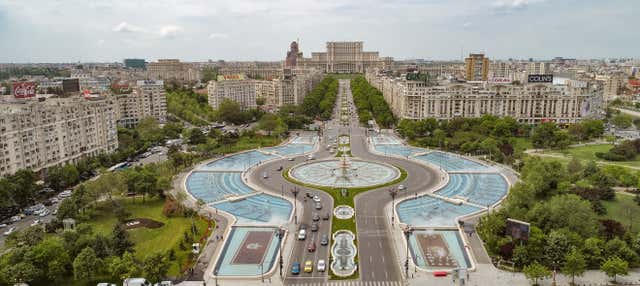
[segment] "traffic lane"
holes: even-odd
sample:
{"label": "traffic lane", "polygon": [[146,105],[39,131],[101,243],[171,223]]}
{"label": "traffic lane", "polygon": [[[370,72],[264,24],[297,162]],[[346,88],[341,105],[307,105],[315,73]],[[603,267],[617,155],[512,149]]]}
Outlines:
{"label": "traffic lane", "polygon": [[[358,224],[358,233],[360,260],[360,268],[362,280],[367,281],[395,281],[401,279],[398,265],[393,252],[393,248],[389,236],[387,225],[384,218],[384,214],[379,212],[380,207],[376,207],[369,210],[365,210],[358,212],[357,220]],[[367,201],[374,199],[380,200],[379,196],[368,196]]]}

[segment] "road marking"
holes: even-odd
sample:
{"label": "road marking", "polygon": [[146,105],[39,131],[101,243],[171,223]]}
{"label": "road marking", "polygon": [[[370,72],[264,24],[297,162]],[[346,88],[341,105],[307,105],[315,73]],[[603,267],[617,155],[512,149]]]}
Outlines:
{"label": "road marking", "polygon": [[381,242],[379,240],[378,244],[380,249],[384,248],[383,247]]}
{"label": "road marking", "polygon": [[385,269],[385,279],[388,279],[388,273]]}

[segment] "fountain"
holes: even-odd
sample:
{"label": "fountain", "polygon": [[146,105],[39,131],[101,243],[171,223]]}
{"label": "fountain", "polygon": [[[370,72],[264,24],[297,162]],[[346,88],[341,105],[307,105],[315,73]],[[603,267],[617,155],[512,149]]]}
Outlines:
{"label": "fountain", "polygon": [[355,210],[351,207],[347,205],[339,205],[334,208],[334,216],[339,219],[349,219],[353,217],[355,213]]}
{"label": "fountain", "polygon": [[345,230],[339,230],[333,234],[333,239],[332,254],[333,260],[330,266],[334,274],[341,277],[345,277],[353,275],[357,269],[357,265],[355,263],[355,257],[357,252],[356,247],[354,242],[355,236],[351,231]]}
{"label": "fountain", "polygon": [[289,171],[289,175],[293,178],[303,183],[318,186],[341,188],[368,187],[384,184],[400,177],[400,171],[394,167],[384,163],[369,162],[356,159],[349,159],[345,154],[339,159],[332,159],[321,161],[309,162],[296,166]]}

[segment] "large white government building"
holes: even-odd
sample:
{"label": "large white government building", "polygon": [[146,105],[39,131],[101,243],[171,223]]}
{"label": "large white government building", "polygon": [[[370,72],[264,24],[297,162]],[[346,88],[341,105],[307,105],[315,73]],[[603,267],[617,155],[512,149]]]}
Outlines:
{"label": "large white government building", "polygon": [[393,62],[393,58],[389,57],[380,57],[378,51],[363,51],[363,41],[344,41],[340,42],[326,42],[326,52],[312,52],[310,58],[304,58],[303,53],[299,51],[299,47],[297,42],[292,42],[290,48],[285,65],[289,67],[294,66],[309,68],[315,68],[326,73],[363,73],[368,69],[379,67],[382,68],[391,66]]}
{"label": "large white government building", "polygon": [[525,123],[537,123],[547,121],[554,121],[558,123],[574,123],[580,120],[589,108],[588,99],[603,91],[585,82],[570,81],[566,84],[560,85],[549,83],[527,83],[521,84],[480,82],[435,82],[412,80],[408,80],[404,77],[392,77],[375,70],[371,70],[366,73],[366,78],[371,85],[379,89],[395,115],[402,119],[414,119],[435,118],[439,120],[445,120],[461,117],[479,117],[486,114],[490,114],[498,116],[509,116]]}
{"label": "large white government building", "polygon": [[74,162],[86,156],[93,156],[103,153],[109,153],[115,151],[118,145],[116,119],[117,121],[117,105],[112,98],[85,99],[81,97],[72,98],[50,98],[43,101],[34,99],[24,100],[13,100],[0,102],[0,176],[12,174],[21,169],[30,169],[36,171],[45,168],[70,162]]}

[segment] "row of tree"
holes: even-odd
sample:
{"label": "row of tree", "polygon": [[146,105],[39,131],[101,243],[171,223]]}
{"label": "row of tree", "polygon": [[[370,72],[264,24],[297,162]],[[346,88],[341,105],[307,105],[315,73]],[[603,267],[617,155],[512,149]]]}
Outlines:
{"label": "row of tree", "polygon": [[361,124],[366,124],[369,120],[374,119],[379,126],[383,128],[389,128],[393,126],[396,121],[394,116],[383,96],[382,92],[369,84],[363,76],[359,76],[351,80],[351,89],[354,101]]}
{"label": "row of tree", "polygon": [[213,122],[217,120],[217,114],[208,103],[208,99],[206,95],[196,93],[189,89],[175,89],[177,90],[168,91],[166,95],[167,97],[167,111],[172,114],[195,125],[200,126],[208,125],[207,121]]}
{"label": "row of tree", "polygon": [[[563,271],[569,275],[580,275],[587,269],[597,269],[601,268],[613,276],[626,273],[626,268],[640,265],[640,235],[636,235],[620,221],[601,218],[606,212],[600,202],[604,200],[613,200],[615,196],[612,187],[619,184],[622,177],[614,177],[615,171],[599,168],[593,161],[584,166],[577,160],[573,160],[564,168],[559,162],[542,160],[536,157],[526,159],[521,172],[521,180],[513,186],[500,209],[482,218],[477,229],[485,244],[487,250],[494,259],[511,261],[519,269],[523,269],[529,278],[544,278],[550,269]],[[528,240],[522,240],[512,237],[506,226],[506,218],[530,222],[530,230]],[[621,271],[610,270],[622,264]]]}
{"label": "row of tree", "polygon": [[303,114],[311,118],[319,118],[323,120],[327,120],[331,117],[337,96],[338,90],[338,80],[331,76],[325,76],[325,78],[305,97],[301,106]]}

